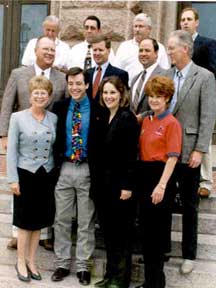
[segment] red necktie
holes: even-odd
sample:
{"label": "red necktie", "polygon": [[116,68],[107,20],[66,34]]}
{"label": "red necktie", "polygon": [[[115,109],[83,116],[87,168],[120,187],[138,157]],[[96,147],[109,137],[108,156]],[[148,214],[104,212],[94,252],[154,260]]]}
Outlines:
{"label": "red necktie", "polygon": [[92,95],[93,98],[95,98],[97,93],[100,82],[102,70],[100,65],[99,67],[98,65],[97,72],[93,86]]}

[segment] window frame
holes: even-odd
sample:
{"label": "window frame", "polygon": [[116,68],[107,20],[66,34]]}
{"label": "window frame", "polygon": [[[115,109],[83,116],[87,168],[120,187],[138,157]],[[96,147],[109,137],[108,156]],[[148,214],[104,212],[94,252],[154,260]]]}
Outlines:
{"label": "window frame", "polygon": [[[0,99],[2,98],[3,92],[10,74],[11,70],[19,66],[19,46],[21,22],[21,17],[22,5],[30,5],[47,4],[47,10],[49,16],[51,4],[50,0],[18,0],[14,1],[8,0],[0,0],[0,4],[4,6],[4,10],[3,33],[3,37],[2,60],[2,69],[1,73],[2,73],[0,81]],[[13,19],[13,21],[10,20]]]}

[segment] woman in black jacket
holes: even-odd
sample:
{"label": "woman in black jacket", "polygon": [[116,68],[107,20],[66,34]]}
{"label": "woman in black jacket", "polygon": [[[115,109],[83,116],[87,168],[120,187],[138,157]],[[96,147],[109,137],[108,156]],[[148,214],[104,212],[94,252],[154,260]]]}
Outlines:
{"label": "woman in black jacket", "polygon": [[97,182],[98,186],[96,198],[96,206],[100,223],[104,233],[107,257],[106,273],[103,280],[96,283],[96,287],[128,288],[130,281],[131,259],[131,239],[134,210],[133,183],[133,172],[137,154],[138,126],[136,118],[128,107],[129,102],[125,86],[117,76],[112,76],[105,78],[100,87],[101,94],[100,99],[100,103],[108,110],[104,133],[101,138],[100,160],[98,164]]}

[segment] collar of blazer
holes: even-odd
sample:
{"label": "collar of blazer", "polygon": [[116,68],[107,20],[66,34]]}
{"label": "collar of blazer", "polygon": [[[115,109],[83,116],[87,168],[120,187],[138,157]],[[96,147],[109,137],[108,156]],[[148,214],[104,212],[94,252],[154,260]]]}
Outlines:
{"label": "collar of blazer", "polygon": [[[192,89],[193,86],[195,81],[196,81],[196,77],[198,72],[197,65],[192,62],[191,66],[188,72],[181,89],[179,94],[178,97],[177,102],[175,108],[174,106],[173,114],[176,114],[177,112],[180,108],[189,94],[188,92]],[[172,78],[174,78],[175,70],[176,72],[175,68],[171,68],[172,72]]]}

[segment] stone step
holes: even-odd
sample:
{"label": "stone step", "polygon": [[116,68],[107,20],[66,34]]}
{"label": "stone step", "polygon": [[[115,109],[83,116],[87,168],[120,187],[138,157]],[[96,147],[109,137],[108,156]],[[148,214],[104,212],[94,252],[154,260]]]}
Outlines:
{"label": "stone step", "polygon": [[[216,237],[215,235],[203,234],[198,234],[198,238],[197,255],[197,259],[205,260],[209,260],[216,261]],[[172,250],[171,255],[175,257],[181,257],[182,253],[181,252],[181,242],[182,236],[181,232],[172,232]]]}
{"label": "stone step", "polygon": [[[70,288],[77,288],[81,287],[78,282],[75,275],[75,266],[73,258],[71,273],[64,281],[56,283],[51,282],[50,278],[54,269],[53,263],[54,257],[53,253],[46,251],[40,247],[38,252],[38,265],[42,275],[43,279],[40,283],[33,281],[29,284],[25,284],[17,279],[14,267],[16,260],[16,251],[6,251],[9,257],[1,255],[0,260],[0,288],[7,288],[22,287],[24,288],[31,287],[49,288],[47,287]],[[172,258],[169,262],[165,264],[165,271],[167,279],[167,284],[166,288],[216,288],[216,263],[211,261],[206,261],[196,260],[194,271],[190,275],[184,276],[179,273],[179,268],[182,262],[182,260],[178,258]],[[132,282],[130,288],[135,288],[138,284],[143,282],[143,264],[139,264],[139,256],[133,256],[132,277]],[[93,271],[91,284],[89,288],[94,287],[94,283],[101,278],[104,272],[105,264],[105,260],[97,257],[94,261],[94,266],[96,267]],[[1,238],[0,243],[2,248],[4,247]]]}
{"label": "stone step", "polygon": [[[205,234],[216,235],[216,214],[212,214],[201,212],[200,212],[198,216],[199,217],[198,228],[198,233],[203,234]],[[180,214],[173,214],[172,219],[172,231],[174,231],[178,232],[182,231],[182,215]]]}

